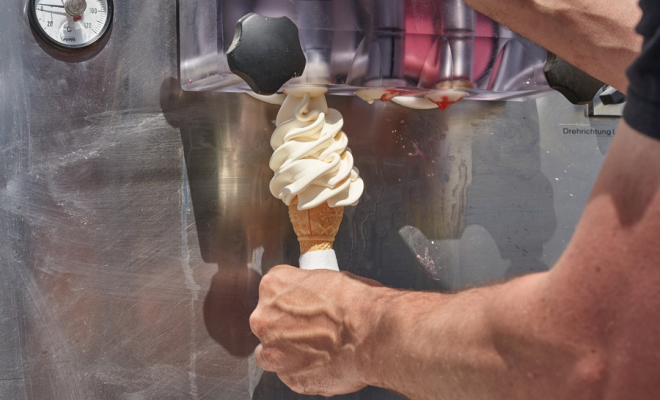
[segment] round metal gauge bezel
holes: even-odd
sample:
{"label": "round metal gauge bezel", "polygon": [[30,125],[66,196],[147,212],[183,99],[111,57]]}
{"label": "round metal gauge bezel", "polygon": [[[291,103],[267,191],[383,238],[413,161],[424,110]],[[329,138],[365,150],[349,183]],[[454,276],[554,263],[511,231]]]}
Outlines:
{"label": "round metal gauge bezel", "polygon": [[51,37],[42,27],[38,20],[37,13],[37,0],[29,0],[28,7],[28,12],[30,24],[39,37],[52,46],[65,51],[75,51],[87,48],[100,41],[108,31],[113,21],[114,9],[114,5],[113,0],[101,0],[107,2],[106,19],[102,28],[96,36],[91,40],[81,44],[64,44]]}

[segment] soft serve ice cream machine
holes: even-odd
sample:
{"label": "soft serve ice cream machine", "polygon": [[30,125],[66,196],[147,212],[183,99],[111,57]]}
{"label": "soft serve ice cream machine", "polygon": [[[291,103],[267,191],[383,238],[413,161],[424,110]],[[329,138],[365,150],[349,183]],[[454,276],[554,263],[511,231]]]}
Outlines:
{"label": "soft serve ice cream machine", "polygon": [[[261,372],[251,355],[257,343],[247,324],[261,276],[275,264],[303,265],[312,256],[312,266],[335,266],[397,288],[421,290],[458,290],[552,267],[569,240],[612,137],[621,99],[587,76],[571,81],[570,68],[540,47],[455,0],[11,0],[2,4],[0,51],[0,327],[0,399],[208,399],[235,400],[300,399],[272,374]],[[371,388],[341,398],[361,400],[400,399],[394,394]]]}
{"label": "soft serve ice cream machine", "polygon": [[[496,136],[494,132],[483,133],[490,115],[479,115],[477,102],[504,101],[531,102],[557,89],[573,103],[589,103],[604,84],[577,71],[535,44],[478,13],[459,0],[337,0],[190,2],[182,5],[179,17],[180,47],[180,80],[183,91],[243,93],[277,111],[275,118],[266,117],[263,139],[270,137],[270,148],[265,151],[272,177],[268,173],[255,185],[268,185],[271,196],[284,202],[300,246],[299,266],[304,269],[352,267],[347,269],[378,279],[389,279],[383,269],[384,258],[369,259],[370,246],[390,246],[385,234],[374,242],[380,220],[395,226],[425,276],[413,287],[425,287],[424,278],[458,288],[548,267],[537,260],[520,260],[519,268],[511,268],[501,253],[491,259],[470,259],[473,249],[499,242],[477,224],[467,228],[466,215],[470,213],[468,195],[473,179],[474,134]],[[424,131],[425,149],[397,131],[409,125],[416,129],[414,118],[444,118],[456,139],[456,145],[445,146],[443,129]],[[267,247],[248,246],[248,263],[259,262],[262,274],[269,263],[279,263],[278,255],[294,265],[297,252],[271,251],[266,261]],[[340,111],[329,106],[326,96],[348,98],[351,105],[362,100],[361,109],[378,108],[345,120]],[[523,130],[529,115],[498,115],[499,120],[509,119],[507,131]],[[480,156],[497,159],[520,157],[495,146]],[[382,206],[388,197],[407,203],[408,212]],[[261,217],[274,220],[270,228],[289,230],[284,218]],[[348,148],[354,140],[363,148],[358,156]],[[374,156],[375,141],[389,149]],[[454,108],[471,101],[467,115]],[[514,244],[523,259],[530,255],[527,249]],[[388,174],[398,176],[398,182],[384,183]],[[332,248],[339,232],[338,256]],[[393,221],[396,217],[415,222],[408,224]],[[433,193],[418,189],[428,183]]]}
{"label": "soft serve ice cream machine", "polygon": [[[503,209],[518,215],[521,222],[542,209],[552,209],[550,198],[538,199],[535,210],[525,199],[527,190],[550,190],[551,182],[538,176],[540,157],[537,140],[520,137],[553,120],[557,103],[564,110],[581,111],[553,92],[555,88],[573,103],[591,102],[603,84],[569,67],[537,45],[480,14],[458,0],[328,0],[191,2],[180,3],[180,85],[185,92],[234,93],[252,97],[256,108],[262,109],[258,132],[246,132],[246,125],[236,135],[258,136],[271,145],[262,151],[263,166],[246,191],[251,199],[256,191],[269,206],[258,210],[247,232],[246,263],[259,266],[256,273],[282,261],[306,268],[342,268],[401,287],[456,289],[547,268],[542,245],[531,252],[515,238],[535,234],[527,228],[488,229],[488,221],[499,220]],[[402,245],[412,252],[412,260],[405,261],[386,248]],[[556,225],[555,219],[541,217],[532,223],[541,232]],[[551,109],[543,118],[527,107],[536,102]],[[420,274],[411,279],[400,267],[412,261]],[[573,117],[567,125],[590,123],[588,113]],[[546,260],[559,255],[559,243],[547,247]],[[284,231],[288,239],[265,239],[265,235]],[[510,189],[511,201],[500,202],[503,187]],[[515,194],[518,178],[525,180],[523,193]],[[472,205],[475,184],[484,188]],[[300,252],[290,244],[295,236],[300,243]],[[565,168],[565,175],[571,167],[560,162],[552,168]],[[364,393],[364,398],[380,398],[386,395]],[[296,234],[289,229],[284,204]],[[516,142],[527,150],[509,148]],[[474,167],[485,160],[490,167]],[[259,116],[247,116],[251,123]]]}
{"label": "soft serve ice cream machine", "polygon": [[[300,266],[304,269],[328,268],[339,270],[332,244],[341,222],[344,206],[356,206],[365,187],[350,150],[342,116],[336,109],[328,108],[325,97],[328,92],[356,96],[369,103],[392,101],[407,108],[444,110],[466,98],[489,100],[532,95],[548,89],[543,72],[543,50],[480,15],[460,1],[306,1],[293,2],[218,3],[215,38],[207,32],[182,39],[182,81],[184,90],[208,90],[245,92],[262,101],[281,106],[270,143],[274,152],[269,164],[275,175],[269,185],[272,195],[286,204],[301,246]],[[214,24],[195,22],[191,26],[213,30]],[[235,26],[235,34],[228,36],[230,26]],[[210,49],[209,54],[199,54],[203,48]],[[232,17],[247,11],[235,22]],[[190,17],[184,11],[182,21]],[[268,15],[256,14],[255,9]]]}
{"label": "soft serve ice cream machine", "polygon": [[444,94],[443,89],[456,89],[445,93],[452,103],[466,97],[495,100],[529,95],[549,88],[542,70],[547,57],[544,50],[471,9],[461,1],[399,0],[372,1],[368,0],[313,1],[252,1],[203,2],[191,1],[183,4],[180,17],[181,47],[181,77],[184,90],[248,91],[248,85],[231,71],[226,58],[234,37],[236,22],[243,16],[252,12],[271,18],[288,17],[299,29],[301,46],[307,59],[307,68],[303,76],[290,81],[289,85],[303,84],[324,85],[333,93],[348,95],[357,94],[367,101],[399,99],[403,103],[430,107],[426,101],[413,101],[410,97],[436,100]]}

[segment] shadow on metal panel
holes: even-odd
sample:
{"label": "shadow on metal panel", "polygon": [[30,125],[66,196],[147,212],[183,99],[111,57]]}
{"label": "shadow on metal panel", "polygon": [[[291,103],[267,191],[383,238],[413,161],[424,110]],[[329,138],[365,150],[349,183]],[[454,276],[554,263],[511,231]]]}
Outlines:
{"label": "shadow on metal panel", "polygon": [[[329,106],[338,109],[345,117],[345,127],[358,168],[367,186],[359,205],[347,208],[335,245],[340,265],[346,270],[396,288],[417,290],[450,291],[549,268],[539,260],[544,243],[552,236],[556,224],[549,181],[540,171],[539,131],[535,103],[465,103],[445,114],[437,110],[415,111],[388,104],[369,105],[355,98],[329,97]],[[219,265],[205,300],[204,317],[208,333],[235,357],[249,357],[259,342],[249,329],[249,316],[257,304],[259,278],[276,264],[296,264],[299,256],[298,244],[288,219],[287,207],[269,193],[268,185],[273,173],[267,165],[272,152],[269,143],[278,107],[257,101],[246,95],[182,92],[176,79],[165,80],[161,88],[161,104],[168,123],[180,129],[201,254],[205,262]],[[291,392],[274,374],[256,372],[259,382],[253,390],[253,399],[283,399],[308,398]],[[400,398],[375,387],[337,398],[356,399]]]}

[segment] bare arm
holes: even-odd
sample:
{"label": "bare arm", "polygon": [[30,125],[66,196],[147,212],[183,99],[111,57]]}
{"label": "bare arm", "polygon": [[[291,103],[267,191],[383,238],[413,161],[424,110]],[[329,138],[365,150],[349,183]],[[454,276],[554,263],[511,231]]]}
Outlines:
{"label": "bare arm", "polygon": [[623,123],[611,148],[584,215],[565,254],[550,272],[532,275],[502,284],[452,295],[395,291],[344,273],[302,271],[289,267],[279,267],[268,273],[261,282],[259,306],[250,320],[254,332],[263,341],[254,354],[262,368],[277,372],[283,381],[300,393],[332,395],[354,391],[368,384],[388,388],[414,399],[550,399],[622,399],[656,399],[660,389],[657,373],[660,369],[660,257],[659,235],[660,221],[660,142],[640,135]]}
{"label": "bare arm", "polygon": [[[276,372],[285,383],[300,393],[329,395],[352,392],[368,384],[389,388],[415,399],[590,399],[655,399],[660,391],[657,373],[660,369],[660,267],[660,142],[641,135],[624,123],[620,127],[572,242],[553,270],[493,286],[451,295],[395,291],[347,274],[279,267],[268,273],[261,282],[259,306],[251,318],[252,331],[263,341],[254,353],[262,368]],[[525,1],[495,2],[491,0],[472,0],[471,4],[619,89],[625,88],[624,70],[640,44],[631,27],[639,16],[631,0],[620,2],[597,1],[588,12],[584,0]],[[535,32],[556,32],[546,39]]]}
{"label": "bare arm", "polygon": [[660,221],[660,142],[641,135],[622,124],[573,240],[564,255],[551,272],[524,277],[504,284],[450,295],[397,292],[385,288],[371,289],[380,306],[378,322],[371,329],[369,357],[365,358],[366,382],[395,390],[416,399],[655,399],[660,391],[657,373],[660,369],[660,249],[658,236]]}
{"label": "bare arm", "polygon": [[635,33],[634,29],[641,16],[636,0],[510,0],[503,1],[482,0],[463,0],[470,6],[551,51],[582,70],[625,93],[629,84],[624,72],[641,50],[641,38]]}

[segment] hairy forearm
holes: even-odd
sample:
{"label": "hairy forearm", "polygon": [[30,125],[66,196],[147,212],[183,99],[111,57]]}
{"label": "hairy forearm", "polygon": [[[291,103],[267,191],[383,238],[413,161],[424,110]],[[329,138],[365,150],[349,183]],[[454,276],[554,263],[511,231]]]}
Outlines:
{"label": "hairy forearm", "polygon": [[570,245],[551,271],[524,277],[501,284],[454,294],[404,292],[382,287],[378,283],[346,273],[327,271],[304,271],[288,266],[275,267],[261,279],[259,305],[249,320],[253,333],[262,341],[255,351],[256,362],[266,370],[277,372],[282,381],[299,393],[331,395],[355,392],[368,384],[389,388],[413,399],[473,400],[556,399],[587,400],[656,400],[660,387],[656,371],[660,371],[660,294],[660,248],[657,241],[660,221],[660,141],[644,137],[623,123],[611,146],[599,178]]}
{"label": "hairy forearm", "polygon": [[362,319],[373,327],[364,343],[364,382],[397,391],[413,399],[499,400],[526,399],[656,399],[660,388],[654,371],[660,370],[660,323],[660,299],[657,289],[660,285],[660,247],[657,243],[660,222],[660,142],[641,135],[623,123],[618,131],[584,214],[566,251],[551,271],[520,278],[498,285],[452,294],[402,292],[386,288],[371,288],[373,301]]}
{"label": "hairy forearm", "polygon": [[503,399],[590,399],[599,389],[599,357],[592,350],[601,349],[595,338],[569,329],[562,333],[554,329],[558,321],[553,316],[553,301],[545,298],[547,273],[528,276],[500,285],[476,289],[453,295],[430,293],[401,292],[388,289],[376,289],[379,307],[382,311],[371,341],[375,350],[366,352],[371,356],[366,358],[367,383],[396,391],[412,399]]}
{"label": "hairy forearm", "polygon": [[641,16],[636,0],[594,0],[511,0],[505,1],[483,0],[464,0],[472,7],[556,54],[577,67],[624,92],[627,90],[628,82],[624,72],[641,50],[641,37],[635,33],[634,28]]}
{"label": "hairy forearm", "polygon": [[396,391],[412,399],[474,399],[485,398],[480,391],[495,387],[492,383],[488,384],[485,380],[497,379],[492,372],[502,368],[502,363],[487,335],[485,309],[484,305],[493,294],[493,288],[485,288],[455,295],[445,295],[432,293],[399,292],[380,289],[379,301],[382,312],[371,340],[378,350],[369,352],[370,356],[366,361],[370,363],[364,370],[371,374],[365,378],[367,383]]}

